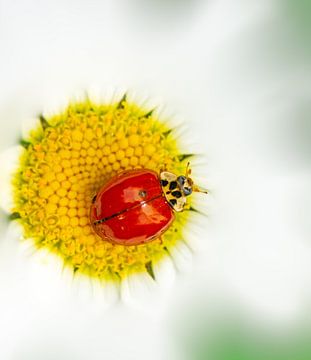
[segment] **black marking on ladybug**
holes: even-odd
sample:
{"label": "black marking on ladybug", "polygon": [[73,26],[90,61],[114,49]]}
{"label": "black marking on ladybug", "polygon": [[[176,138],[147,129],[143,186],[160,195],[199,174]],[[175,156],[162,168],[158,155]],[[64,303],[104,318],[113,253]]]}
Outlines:
{"label": "black marking on ladybug", "polygon": [[145,190],[140,190],[139,192],[139,196],[142,197],[146,197],[147,193]]}
{"label": "black marking on ladybug", "polygon": [[154,281],[155,279],[155,275],[154,273],[152,261],[148,261],[150,262],[145,263],[145,267],[147,272],[151,277]]}
{"label": "black marking on ladybug", "polygon": [[93,196],[95,197],[92,198],[92,203],[94,204],[96,200],[97,196],[97,194]]}
{"label": "black marking on ladybug", "polygon": [[169,189],[171,190],[175,190],[173,189],[177,188],[177,182],[175,181],[171,181],[173,182],[170,182]]}
{"label": "black marking on ladybug", "polygon": [[127,94],[125,93],[119,102],[117,106],[117,109],[122,109],[124,108],[124,104],[122,103],[126,102],[127,98]]}
{"label": "black marking on ladybug", "polygon": [[166,193],[168,196],[171,192],[172,191],[167,191]]}
{"label": "black marking on ladybug", "polygon": [[166,180],[161,180],[161,185],[164,187],[168,185],[168,181]]}
{"label": "black marking on ladybug", "polygon": [[177,200],[176,199],[172,199],[169,201],[172,206],[175,206],[177,204]]}
{"label": "black marking on ladybug", "polygon": [[39,116],[40,123],[43,129],[44,130],[49,127],[50,127],[50,125],[41,113]]}
{"label": "black marking on ladybug", "polygon": [[178,176],[177,181],[181,187],[182,186],[183,186],[187,178],[186,177],[181,175],[182,176]]}
{"label": "black marking on ladybug", "polygon": [[162,195],[158,195],[148,200],[142,201],[139,203],[135,205],[128,208],[122,210],[107,217],[101,219],[94,222],[94,225],[97,225],[116,217],[125,213],[131,210],[148,203],[151,202],[156,199],[162,197]]}
{"label": "black marking on ladybug", "polygon": [[10,221],[14,220],[22,218],[21,217],[21,216],[19,212],[13,212],[13,213],[9,215],[9,219]]}
{"label": "black marking on ladybug", "polygon": [[188,196],[192,194],[192,188],[187,187],[183,187],[183,191],[185,196]]}
{"label": "black marking on ladybug", "polygon": [[194,156],[194,154],[184,154],[177,156],[177,157],[179,161],[182,161],[186,159]]}
{"label": "black marking on ladybug", "polygon": [[21,146],[22,146],[26,149],[28,149],[28,147],[32,144],[30,142],[23,139],[22,138],[19,142]]}
{"label": "black marking on ladybug", "polygon": [[180,191],[173,191],[172,194],[174,197],[179,198],[183,195],[182,194]]}

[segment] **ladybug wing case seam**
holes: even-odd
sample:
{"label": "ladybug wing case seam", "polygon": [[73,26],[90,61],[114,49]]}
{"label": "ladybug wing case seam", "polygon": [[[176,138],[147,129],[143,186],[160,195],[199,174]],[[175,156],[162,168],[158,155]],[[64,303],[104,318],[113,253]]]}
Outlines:
{"label": "ladybug wing case seam", "polygon": [[154,197],[145,201],[141,201],[140,203],[128,208],[122,210],[109,216],[102,219],[98,220],[94,222],[94,225],[100,224],[108,220],[116,217],[131,210],[143,205],[152,201],[158,198],[163,197],[163,195],[162,194]]}

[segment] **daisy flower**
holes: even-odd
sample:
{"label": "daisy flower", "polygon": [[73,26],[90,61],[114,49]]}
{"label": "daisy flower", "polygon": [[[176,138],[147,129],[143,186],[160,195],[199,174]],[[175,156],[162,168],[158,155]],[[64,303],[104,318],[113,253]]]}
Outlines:
{"label": "daisy flower", "polygon": [[[237,354],[233,350],[253,347],[255,353],[262,342],[257,330],[263,322],[273,333],[267,333],[274,345],[283,328],[290,327],[302,317],[308,322],[310,270],[310,185],[309,68],[306,58],[310,56],[308,6],[306,1],[181,0],[71,1],[2,0],[0,7],[1,82],[0,91],[0,189],[1,193],[0,240],[0,358],[4,360],[49,359],[169,360],[210,359],[228,360]],[[85,223],[92,198],[106,179],[124,169],[142,166],[160,170],[162,161],[169,164],[171,171],[184,173],[189,160],[195,182],[210,189],[210,196],[192,195],[189,206],[209,216],[190,211],[181,214],[161,241],[125,249],[99,240]],[[104,130],[112,126],[117,118],[120,132],[112,132],[114,144],[100,144],[106,137]],[[237,336],[236,331],[241,318],[247,318],[251,324]],[[146,136],[135,122],[139,118],[147,125]],[[289,346],[277,354],[292,354]],[[178,159],[191,153],[199,156]],[[105,155],[105,146],[109,146],[109,155]],[[131,138],[133,143],[122,148]]]}
{"label": "daisy flower", "polygon": [[[179,151],[180,146],[174,138],[173,129],[159,120],[154,110],[146,110],[129,101],[125,95],[118,102],[104,105],[94,103],[89,99],[79,103],[72,103],[62,113],[49,117],[40,114],[36,127],[20,140],[20,147],[15,149],[19,156],[17,160],[18,165],[13,174],[3,173],[3,178],[11,181],[11,191],[2,185],[3,194],[12,194],[12,205],[8,207],[10,220],[18,222],[22,228],[22,238],[31,240],[36,249],[44,249],[59,256],[74,273],[81,274],[100,280],[118,282],[133,274],[147,272],[155,281],[154,265],[166,257],[171,257],[175,246],[179,243],[185,243],[183,228],[189,217],[189,213],[196,211],[189,200],[185,207],[185,211],[177,214],[174,222],[165,233],[153,241],[142,245],[128,246],[115,244],[105,241],[95,233],[91,226],[90,211],[92,200],[103,184],[117,174],[132,169],[150,169],[158,172],[162,169],[178,174],[185,173],[187,162],[193,155]],[[5,153],[1,160],[8,161]],[[17,161],[9,161],[13,166]]]}

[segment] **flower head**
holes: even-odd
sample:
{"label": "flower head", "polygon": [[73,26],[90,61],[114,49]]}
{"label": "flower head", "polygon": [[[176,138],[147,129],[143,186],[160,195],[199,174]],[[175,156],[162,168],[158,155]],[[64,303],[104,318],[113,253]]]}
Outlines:
{"label": "flower head", "polygon": [[105,241],[92,231],[89,216],[89,211],[92,199],[105,182],[121,171],[136,168],[146,168],[158,171],[163,168],[179,174],[185,173],[187,155],[182,154],[176,141],[171,134],[171,129],[155,117],[152,111],[146,111],[135,104],[128,102],[124,96],[121,101],[113,104],[105,105],[96,104],[88,100],[70,105],[63,113],[47,118],[41,116],[39,125],[29,133],[28,138],[22,140],[23,149],[18,169],[13,176],[14,202],[11,218],[19,221],[22,226],[24,237],[32,240],[37,248],[45,248],[63,258],[65,264],[78,272],[100,279],[111,280],[123,279],[129,274],[147,271],[154,278],[153,264],[169,254],[172,247],[182,239],[182,226],[188,216],[188,212],[177,214],[175,222],[164,235],[148,244],[133,246],[116,245]]}

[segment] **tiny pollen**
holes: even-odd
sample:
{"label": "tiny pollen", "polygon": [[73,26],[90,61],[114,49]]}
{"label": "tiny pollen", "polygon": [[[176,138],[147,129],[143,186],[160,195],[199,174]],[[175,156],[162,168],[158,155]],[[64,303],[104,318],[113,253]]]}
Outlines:
{"label": "tiny pollen", "polygon": [[[182,237],[182,227],[190,212],[177,214],[175,222],[161,238],[161,240],[138,246],[128,246],[114,245],[104,241],[94,233],[89,219],[90,205],[95,201],[98,190],[113,176],[122,171],[135,168],[146,168],[158,172],[164,168],[178,174],[183,174],[186,166],[184,160],[179,160],[182,153],[172,135],[166,137],[162,135],[171,130],[150,111],[127,101],[125,96],[121,102],[103,105],[93,103],[89,100],[80,103],[70,104],[64,112],[46,119],[42,116],[38,127],[32,130],[27,139],[22,140],[28,145],[24,147],[19,163],[19,167],[13,177],[14,203],[11,214],[19,214],[13,218],[21,223],[25,238],[32,240],[37,248],[45,248],[61,257],[66,265],[73,270],[94,278],[117,281],[135,273],[146,272],[146,268],[159,261],[168,254],[168,249],[172,248]],[[142,189],[138,194],[144,199],[148,194]],[[97,222],[102,224],[107,218]]]}

